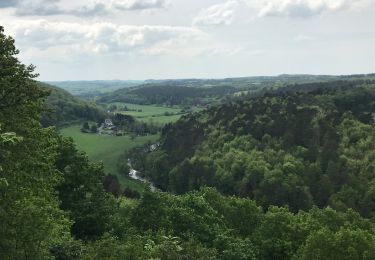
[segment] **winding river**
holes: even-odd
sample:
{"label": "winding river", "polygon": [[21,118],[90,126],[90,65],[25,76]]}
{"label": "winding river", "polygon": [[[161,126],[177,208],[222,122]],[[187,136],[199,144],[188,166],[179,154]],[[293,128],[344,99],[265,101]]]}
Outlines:
{"label": "winding river", "polygon": [[130,168],[129,177],[135,180],[137,180],[149,185],[152,191],[155,191],[157,189],[152,182],[151,182],[145,178],[142,177],[137,174],[140,172],[132,168],[131,162],[129,158],[128,160],[128,164]]}

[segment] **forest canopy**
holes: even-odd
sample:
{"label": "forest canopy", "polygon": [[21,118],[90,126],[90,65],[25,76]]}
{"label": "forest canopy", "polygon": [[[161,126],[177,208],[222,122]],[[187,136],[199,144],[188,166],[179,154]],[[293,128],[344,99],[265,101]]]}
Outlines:
{"label": "forest canopy", "polygon": [[105,112],[103,108],[99,107],[94,104],[87,101],[80,100],[80,99],[75,97],[66,91],[57,87],[43,83],[37,82],[41,89],[45,89],[49,93],[47,97],[44,102],[44,110],[42,114],[41,122],[43,126],[60,126],[66,124],[70,124],[75,122],[79,122],[83,120],[96,121],[104,120],[105,116]]}
{"label": "forest canopy", "polygon": [[140,170],[160,188],[177,194],[181,194],[207,186],[215,187],[224,194],[246,197],[256,200],[258,204],[266,208],[272,205],[287,206],[295,212],[301,209],[307,210],[315,206],[321,207],[330,206],[338,210],[355,209],[367,218],[375,215],[374,198],[372,194],[374,164],[375,133],[374,129],[375,95],[374,81],[338,82],[296,85],[268,93],[260,97],[248,97],[184,117],[175,124],[166,126],[163,131],[161,148],[153,153],[144,153],[143,157],[134,158],[135,162],[141,160],[147,163],[139,164]]}

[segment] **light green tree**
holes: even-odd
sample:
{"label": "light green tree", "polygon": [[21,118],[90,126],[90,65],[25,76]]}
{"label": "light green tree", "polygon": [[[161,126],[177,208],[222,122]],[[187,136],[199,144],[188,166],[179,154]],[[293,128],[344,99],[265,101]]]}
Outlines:
{"label": "light green tree", "polygon": [[41,129],[39,122],[43,99],[48,93],[40,89],[34,80],[37,75],[33,73],[34,66],[26,66],[17,59],[18,50],[14,47],[14,40],[4,34],[4,29],[0,26],[0,123],[3,129],[0,139],[1,168],[0,177],[3,183],[0,195],[0,259],[44,259],[52,257],[50,249],[69,239],[69,222],[61,210],[55,192],[55,187],[60,181],[60,175],[53,165],[56,157],[56,143],[54,139],[52,129]]}

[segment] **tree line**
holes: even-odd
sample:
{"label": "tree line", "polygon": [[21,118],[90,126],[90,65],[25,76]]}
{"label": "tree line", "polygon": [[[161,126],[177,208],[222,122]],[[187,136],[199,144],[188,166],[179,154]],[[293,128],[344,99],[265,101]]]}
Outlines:
{"label": "tree line", "polygon": [[103,96],[99,101],[107,103],[110,102],[124,102],[145,105],[157,104],[171,106],[179,105],[180,106],[184,106],[205,105],[211,102],[206,99],[215,98],[221,99],[224,96],[235,92],[237,90],[231,86],[203,87],[191,87],[174,85],[173,82],[162,84],[147,84],[131,89],[121,89]]}

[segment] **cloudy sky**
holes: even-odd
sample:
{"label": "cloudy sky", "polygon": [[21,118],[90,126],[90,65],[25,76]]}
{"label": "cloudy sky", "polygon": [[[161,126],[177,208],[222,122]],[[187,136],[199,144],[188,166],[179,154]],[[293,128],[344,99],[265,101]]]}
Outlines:
{"label": "cloudy sky", "polygon": [[0,25],[4,26],[7,34],[12,35],[16,40],[16,45],[21,50],[20,58],[23,62],[36,64],[41,80],[143,79],[157,78],[216,78],[261,75],[274,75],[286,73],[333,74],[375,73],[375,0],[0,0]]}

